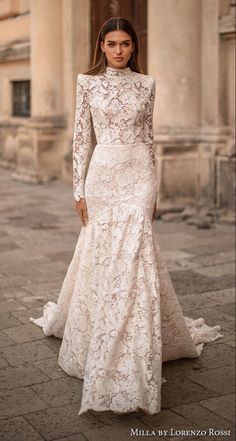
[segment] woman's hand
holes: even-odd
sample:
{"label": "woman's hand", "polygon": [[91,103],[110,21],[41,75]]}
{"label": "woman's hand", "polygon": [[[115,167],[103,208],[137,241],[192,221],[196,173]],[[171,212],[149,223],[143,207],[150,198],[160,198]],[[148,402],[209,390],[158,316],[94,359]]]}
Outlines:
{"label": "woman's hand", "polygon": [[152,217],[152,220],[153,222],[156,217],[157,215],[157,210],[156,203],[155,204]]}
{"label": "woman's hand", "polygon": [[85,198],[81,198],[79,201],[75,201],[75,209],[78,214],[79,214],[81,221],[85,227],[88,221],[88,217],[86,201]]}

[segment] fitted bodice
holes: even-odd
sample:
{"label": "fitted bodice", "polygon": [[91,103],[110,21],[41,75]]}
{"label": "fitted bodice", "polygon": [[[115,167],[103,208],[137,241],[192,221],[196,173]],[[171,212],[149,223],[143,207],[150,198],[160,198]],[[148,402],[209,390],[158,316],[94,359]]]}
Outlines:
{"label": "fitted bodice", "polygon": [[84,195],[84,178],[89,148],[91,143],[91,125],[93,124],[96,140],[98,144],[110,144],[115,146],[117,144],[131,144],[143,142],[147,144],[152,148],[153,142],[153,126],[152,124],[155,93],[155,78],[150,75],[141,74],[133,71],[128,67],[121,69],[106,66],[105,72],[95,75],[79,74],[77,77],[77,94],[73,148],[73,164],[75,197],[77,200]]}
{"label": "fitted bodice", "polygon": [[102,143],[123,144],[150,141],[146,139],[147,135],[146,123],[148,118],[147,111],[147,107],[149,103],[153,81],[153,77],[132,72],[130,68],[122,69],[118,69],[107,67],[105,73],[96,77],[87,79],[89,87],[89,102],[96,138],[98,143]]}

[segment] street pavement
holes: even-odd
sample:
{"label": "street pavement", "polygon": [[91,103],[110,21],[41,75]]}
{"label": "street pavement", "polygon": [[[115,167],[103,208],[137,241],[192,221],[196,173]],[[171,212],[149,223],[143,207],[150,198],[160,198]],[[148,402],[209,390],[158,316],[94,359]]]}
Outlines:
{"label": "street pavement", "polygon": [[183,221],[164,222],[160,219],[154,221],[155,230],[184,314],[193,318],[203,317],[210,326],[219,324],[224,337],[205,345],[200,358],[184,359],[163,363],[163,375],[168,381],[162,385],[162,409],[160,413],[150,416],[141,412],[119,415],[109,412],[89,411],[78,416],[81,398],[83,380],[68,376],[58,367],[57,360],[61,340],[53,337],[44,337],[42,330],[29,321],[29,317],[40,317],[43,305],[49,300],[56,301],[75,248],[81,226],[79,218],[74,209],[72,186],[56,181],[38,185],[20,182],[13,179],[10,170],[0,169],[0,257],[1,275],[0,296],[0,441],[124,441],[134,439],[187,440],[234,440],[234,355],[235,351],[234,302],[235,271],[234,260],[234,226],[216,222],[210,229],[200,229]]}

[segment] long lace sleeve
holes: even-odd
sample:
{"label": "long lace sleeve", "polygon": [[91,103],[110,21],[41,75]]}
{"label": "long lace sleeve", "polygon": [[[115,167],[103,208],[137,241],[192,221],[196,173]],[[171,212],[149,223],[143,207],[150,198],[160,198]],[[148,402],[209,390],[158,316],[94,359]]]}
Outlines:
{"label": "long lace sleeve", "polygon": [[146,144],[148,144],[153,160],[154,164],[155,162],[155,156],[153,146],[154,139],[153,130],[153,113],[155,98],[156,81],[154,77],[152,77],[152,82],[151,82],[149,98],[147,102],[146,107],[144,125],[144,140]]}
{"label": "long lace sleeve", "polygon": [[79,74],[77,77],[76,102],[75,121],[74,127],[73,144],[73,190],[74,198],[78,201],[82,197],[84,197],[84,185],[86,168],[91,142],[91,115],[89,105],[89,95],[88,80],[86,74]]}

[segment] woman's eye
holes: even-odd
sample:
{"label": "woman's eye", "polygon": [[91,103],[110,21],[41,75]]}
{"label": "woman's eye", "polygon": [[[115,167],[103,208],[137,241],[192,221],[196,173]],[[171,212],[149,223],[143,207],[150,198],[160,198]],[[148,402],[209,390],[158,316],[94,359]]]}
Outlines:
{"label": "woman's eye", "polygon": [[[114,43],[108,43],[109,48],[110,47],[113,47],[114,45]],[[129,46],[129,43],[124,43],[124,46]]]}

